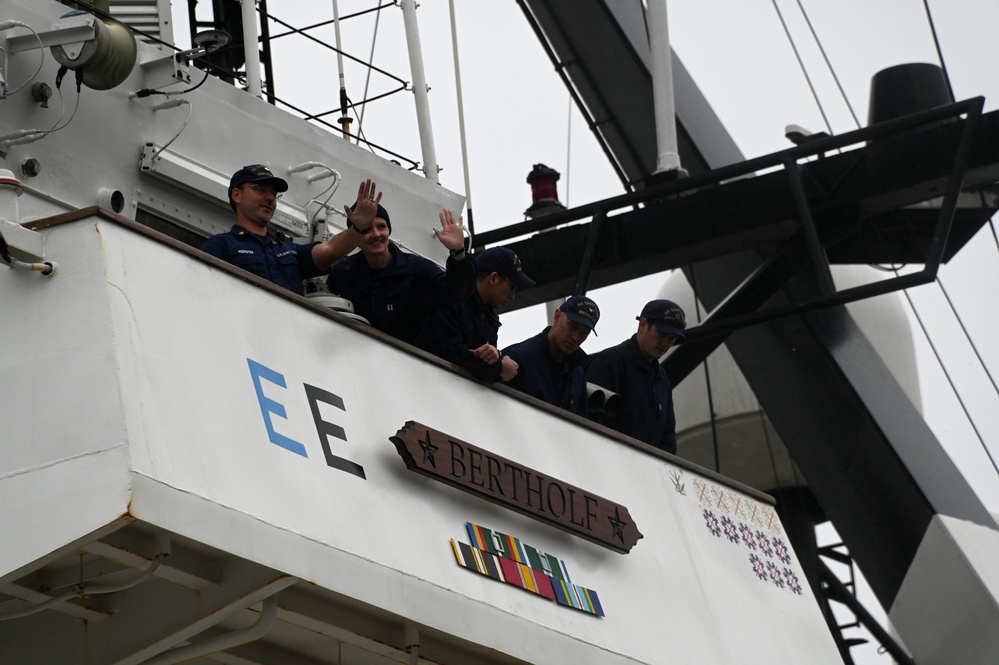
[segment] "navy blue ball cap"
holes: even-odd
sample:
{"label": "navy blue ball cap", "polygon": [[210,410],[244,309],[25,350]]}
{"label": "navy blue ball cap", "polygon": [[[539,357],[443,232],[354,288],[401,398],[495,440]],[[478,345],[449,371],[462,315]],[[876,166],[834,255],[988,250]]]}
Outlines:
{"label": "navy blue ball cap", "polygon": [[488,275],[495,272],[510,279],[511,283],[519,290],[529,288],[535,285],[534,281],[524,274],[521,262],[515,252],[505,247],[494,247],[485,250],[475,255],[476,266],[480,275]]}
{"label": "navy blue ball cap", "polygon": [[235,212],[236,206],[232,198],[232,190],[239,188],[250,183],[258,183],[267,182],[271,183],[275,191],[279,193],[287,191],[289,187],[285,180],[273,175],[269,168],[260,164],[248,165],[235,172],[231,178],[229,188],[227,193],[230,206]]}
{"label": "navy blue ball cap", "polygon": [[571,321],[585,326],[596,335],[595,327],[599,319],[599,308],[593,300],[585,296],[573,296],[566,300],[559,308]]}
{"label": "navy blue ball cap", "polygon": [[239,188],[246,184],[267,182],[271,184],[276,192],[285,192],[289,188],[288,184],[284,179],[274,176],[268,167],[260,164],[244,166],[233,175],[230,181],[229,191],[235,188]]}
{"label": "navy blue ball cap", "polygon": [[674,335],[682,340],[686,339],[684,333],[686,326],[684,311],[673,301],[662,299],[651,301],[645,305],[638,319],[645,319],[656,326],[659,331],[665,334]]}

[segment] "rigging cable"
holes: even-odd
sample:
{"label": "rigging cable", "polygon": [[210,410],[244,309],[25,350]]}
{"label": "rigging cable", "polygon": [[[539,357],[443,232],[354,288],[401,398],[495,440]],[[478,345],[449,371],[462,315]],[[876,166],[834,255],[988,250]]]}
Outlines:
{"label": "rigging cable", "polygon": [[[988,448],[971,415],[968,409],[956,388],[954,382],[933,342],[923,321],[917,310],[907,289],[903,289],[902,293],[905,297],[934,355],[967,419],[995,470],[999,475],[999,467]],[[897,270],[895,272],[896,277],[900,276]]]}
{"label": "rigging cable", "polygon": [[[708,360],[706,356],[703,362],[708,402],[709,416],[709,420],[711,428],[713,453],[715,465],[715,471],[720,473],[720,463],[716,415],[714,407],[710,373],[708,365]],[[689,267],[692,296],[694,301],[696,321],[701,322],[701,312],[699,300],[697,294],[697,289],[695,272],[695,268],[692,263]]]}
{"label": "rigging cable", "polygon": [[[908,303],[922,329],[924,335],[945,374],[951,387],[994,468],[999,473],[998,467],[973,421],[950,376],[944,367],[940,357],[923,323],[907,290],[902,290]],[[975,355],[990,381],[998,396],[999,389],[994,379],[943,284],[938,275],[935,280],[955,317]],[[804,18],[857,127],[861,125],[814,29],[800,0],[796,0]],[[947,85],[950,100],[954,99],[953,91],[929,6],[927,0],[923,1],[941,68]],[[999,242],[991,218],[989,224],[998,248]],[[898,268],[892,268],[893,272],[898,276]]]}
{"label": "rigging cable", "polygon": [[470,184],[465,127],[459,56],[456,21],[454,7],[454,0],[449,0],[449,5],[452,39],[452,45],[455,73],[456,94],[459,126],[459,133],[462,157],[463,174],[465,183],[466,203],[468,221],[467,230],[469,238],[474,238],[474,219],[472,209],[472,200]]}
{"label": "rigging cable", "polygon": [[[910,306],[920,324],[926,338],[958,401],[990,462],[999,475],[999,468],[955,386],[927,332],[918,313],[907,291],[903,291]],[[934,280],[939,287],[977,359],[997,394],[999,394],[999,388],[973,340],[942,282],[938,274]],[[955,98],[949,75],[928,1],[924,0],[924,7],[935,47],[951,101]],[[998,250],[999,244],[992,218],[988,223]],[[981,201],[985,203],[984,194],[980,193]]]}
{"label": "rigging cable", "polygon": [[833,132],[829,120],[819,98],[799,52],[782,14],[777,4],[776,0],[771,0],[773,6],[777,14],[786,35],[814,99],[825,124],[828,133],[832,136]]}
{"label": "rigging cable", "polygon": [[[757,400],[758,408],[757,410],[760,422],[761,429],[766,443],[772,472],[774,476],[775,487],[779,490],[783,490],[779,477],[775,457],[771,440],[767,428],[767,418],[761,403]],[[792,471],[795,470],[792,463]]]}
{"label": "rigging cable", "polygon": [[928,0],[923,2],[934,43],[938,56],[941,68],[951,100],[955,100],[953,90],[946,65],[943,56],[936,30],[934,21],[929,7]]}
{"label": "rigging cable", "polygon": [[[362,99],[366,100],[368,96],[372,71],[372,67],[380,22],[381,11],[377,11],[375,15],[375,24],[373,30],[371,44],[371,51],[370,51],[364,88]],[[363,131],[362,127],[364,114],[366,110],[366,102],[362,102],[360,113],[358,117],[358,134],[363,136]]]}
{"label": "rigging cable", "polygon": [[985,373],[989,379],[998,397],[999,395],[999,387],[996,383],[977,348],[961,318],[958,314],[956,308],[943,284],[941,279],[938,274],[935,280],[948,304],[955,315],[956,319]]}
{"label": "rigging cable", "polygon": [[[998,251],[999,249],[999,236],[997,236],[994,224],[991,217],[989,220],[989,225],[993,235],[994,241]],[[984,204],[985,201],[983,193],[979,193]]]}
{"label": "rigging cable", "polygon": [[[336,52],[338,61],[344,58],[364,66],[399,84],[397,88],[366,99],[358,104],[365,104],[407,90],[408,83],[393,74],[330,46],[325,42],[311,35],[307,34],[306,30],[324,26],[338,21],[326,21],[300,29],[273,15],[261,14],[266,19],[288,29],[288,32],[273,36],[272,39],[296,34],[317,44],[322,47]],[[402,167],[412,171],[418,167],[418,162],[390,150],[365,138],[360,126],[356,135],[344,130],[342,126],[336,126],[324,120],[324,116],[334,113],[336,109],[319,113],[311,113],[281,98],[274,96],[273,101],[276,107],[279,104],[299,114],[307,121],[313,121],[340,132],[347,140],[356,138],[359,145],[362,140],[373,154],[377,150],[392,157],[392,161],[402,166],[403,161],[411,165]],[[391,2],[387,4],[380,4],[375,8],[340,17],[339,20],[344,20],[392,6],[396,6],[397,2]],[[348,96],[346,100],[349,109],[358,106]],[[237,74],[236,79],[245,84]]]}
{"label": "rigging cable", "polygon": [[571,95],[568,98],[567,129],[567,140],[566,165],[565,170],[566,174],[565,191],[565,207],[570,208],[569,186],[570,188],[571,152],[572,122],[573,101]]}
{"label": "rigging cable", "polygon": [[351,120],[347,114],[348,100],[345,85],[345,79],[343,63],[341,37],[338,4],[338,0],[333,0],[332,5],[334,17],[335,38],[337,57],[341,116],[339,120],[342,128],[343,138],[349,141],[349,128]]}
{"label": "rigging cable", "polygon": [[797,0],[797,4],[818,48],[835,83],[852,117],[857,128],[862,127],[855,112],[835,71],[817,34],[811,22],[805,9],[802,4],[801,0]]}
{"label": "rigging cable", "polygon": [[[948,372],[921,318],[908,289],[901,289],[909,307],[916,319],[927,342],[944,374],[951,391],[957,399],[965,415],[990,461],[999,474],[999,469],[981,434],[974,422],[958,391],[954,381]],[[978,349],[973,340],[954,304],[950,298],[938,273],[933,280],[938,285],[946,300],[954,317],[977,358],[980,365],[999,396],[999,389]],[[888,266],[871,265],[871,267],[886,272],[892,272],[898,279],[901,269],[907,264]],[[989,223],[991,229],[998,249],[999,249],[999,239],[995,235],[995,230],[990,218]],[[984,194],[980,193],[982,204],[986,204]]]}

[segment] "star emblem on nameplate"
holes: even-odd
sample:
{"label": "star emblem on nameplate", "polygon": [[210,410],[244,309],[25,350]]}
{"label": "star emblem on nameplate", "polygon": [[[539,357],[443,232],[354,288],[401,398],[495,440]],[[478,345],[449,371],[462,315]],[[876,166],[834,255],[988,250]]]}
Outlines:
{"label": "star emblem on nameplate", "polygon": [[431,441],[429,431],[425,432],[425,438],[419,440],[419,444],[423,452],[423,461],[425,464],[428,460],[432,466],[436,466],[434,458],[434,454],[438,451],[438,447],[433,445]]}
{"label": "star emblem on nameplate", "polygon": [[616,507],[615,509],[615,513],[613,517],[608,516],[608,519],[613,529],[613,536],[623,542],[624,540],[623,529],[627,526],[626,522],[621,521],[619,511]]}
{"label": "star emblem on nameplate", "polygon": [[587,540],[622,554],[627,554],[642,537],[628,508],[548,473],[539,471],[507,457],[416,421],[408,421],[390,438],[408,470]]}

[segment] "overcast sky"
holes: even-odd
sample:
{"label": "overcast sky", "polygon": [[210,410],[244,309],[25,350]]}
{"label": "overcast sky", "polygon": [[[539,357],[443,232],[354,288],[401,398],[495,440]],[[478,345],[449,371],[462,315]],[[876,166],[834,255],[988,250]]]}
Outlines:
{"label": "overcast sky", "polygon": [[[456,3],[472,198],[478,232],[520,222],[531,201],[526,176],[539,161],[561,172],[560,199],[571,207],[622,193],[622,189],[514,1],[464,1]],[[672,45],[747,158],[788,148],[784,127],[792,122],[817,132],[826,128],[771,0],[670,0],[668,10]],[[800,10],[803,6],[858,119],[866,125],[870,77],[884,68],[907,62],[939,63],[923,0],[839,0],[832,2],[778,0],[779,5],[835,133],[856,129],[853,117],[824,62]],[[926,419],[991,511],[999,511],[999,479],[978,438],[983,438],[999,458],[999,398],[937,284],[909,291],[977,427],[972,429],[921,331],[915,330]],[[999,42],[993,34],[999,25],[999,3],[994,0],[932,0],[930,7],[956,99],[984,96],[986,111],[999,109]],[[428,81],[441,184],[466,194],[460,151],[448,1],[421,0],[418,16]],[[988,226],[940,274],[940,279],[993,376],[999,380],[999,346],[992,342],[999,322],[994,290],[999,281],[999,251]],[[277,94],[309,110],[331,109],[338,104],[336,57],[317,47],[288,40],[275,45]],[[583,347],[591,353],[620,341],[634,332],[634,318],[644,302],[657,296],[664,274],[590,293],[601,306],[600,337],[591,337]],[[411,95],[405,93],[369,106],[362,125],[368,138],[422,162]],[[382,11],[374,48],[374,63],[410,82],[400,9]],[[299,27],[332,18],[331,0],[298,0],[294,3],[271,3],[272,11]],[[544,308],[537,307],[505,315],[500,341],[502,347],[534,334],[546,324]],[[368,59],[376,19],[370,16],[345,23],[342,33],[345,50]],[[365,74],[348,64],[347,87],[352,100],[364,97]],[[341,17],[367,3],[341,2]],[[332,28],[313,33],[334,44]],[[374,77],[372,94],[385,89],[386,81]],[[187,32],[179,20],[177,33]]]}

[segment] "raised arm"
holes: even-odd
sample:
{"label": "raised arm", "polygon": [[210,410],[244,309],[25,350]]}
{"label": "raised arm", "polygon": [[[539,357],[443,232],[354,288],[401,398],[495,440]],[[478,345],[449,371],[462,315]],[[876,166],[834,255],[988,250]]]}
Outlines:
{"label": "raised arm", "polygon": [[450,251],[452,257],[458,260],[463,260],[465,257],[465,251],[463,225],[463,221],[460,216],[456,222],[452,211],[448,209],[444,209],[440,214],[441,229],[434,228],[433,230],[435,235],[442,245]]}
{"label": "raised arm", "polygon": [[369,179],[361,182],[358,191],[357,200],[352,211],[350,206],[344,206],[347,217],[353,227],[340,232],[324,242],[316,245],[312,251],[312,258],[318,269],[322,272],[326,272],[335,262],[344,257],[358,247],[364,235],[372,224],[377,212],[378,205],[382,197],[382,193],[377,191],[376,184]]}

